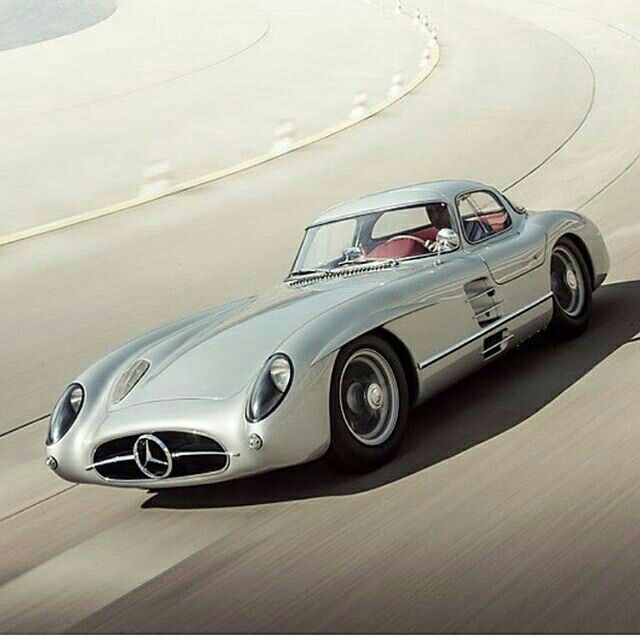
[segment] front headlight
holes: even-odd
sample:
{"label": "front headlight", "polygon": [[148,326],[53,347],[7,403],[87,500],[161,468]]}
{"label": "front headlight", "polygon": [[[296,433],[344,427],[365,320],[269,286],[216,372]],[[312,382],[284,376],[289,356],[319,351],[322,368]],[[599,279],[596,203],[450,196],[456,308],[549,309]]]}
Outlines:
{"label": "front headlight", "polygon": [[47,445],[55,444],[66,434],[73,425],[82,408],[84,402],[85,394],[83,387],[76,383],[67,388],[58,402],[51,416],[50,425],[47,441]]}
{"label": "front headlight", "polygon": [[293,373],[292,363],[288,357],[282,354],[276,354],[269,358],[258,376],[251,393],[247,407],[247,419],[251,422],[257,422],[263,420],[274,411],[283,400],[291,385]]}

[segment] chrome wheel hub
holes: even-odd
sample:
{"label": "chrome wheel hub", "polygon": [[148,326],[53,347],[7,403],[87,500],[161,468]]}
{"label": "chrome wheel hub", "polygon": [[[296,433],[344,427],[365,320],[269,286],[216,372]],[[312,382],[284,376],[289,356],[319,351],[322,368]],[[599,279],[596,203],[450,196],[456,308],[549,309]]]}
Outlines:
{"label": "chrome wheel hub", "polygon": [[578,281],[575,272],[571,270],[567,270],[565,278],[567,284],[570,289],[575,291],[578,286]]}
{"label": "chrome wheel hub", "polygon": [[367,390],[366,397],[368,404],[370,408],[375,410],[380,408],[383,402],[383,396],[382,389],[379,384],[374,383],[369,386]]}

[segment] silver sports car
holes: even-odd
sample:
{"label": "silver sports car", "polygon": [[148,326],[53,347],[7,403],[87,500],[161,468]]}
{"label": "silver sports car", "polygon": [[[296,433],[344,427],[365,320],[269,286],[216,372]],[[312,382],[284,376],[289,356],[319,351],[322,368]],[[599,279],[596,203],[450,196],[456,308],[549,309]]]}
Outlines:
{"label": "silver sports car", "polygon": [[385,463],[396,453],[407,425],[410,408],[544,329],[553,339],[571,339],[586,329],[592,309],[592,292],[602,284],[610,267],[607,249],[597,227],[582,215],[564,211],[532,212],[516,205],[495,189],[473,182],[447,181],[416,185],[364,197],[330,209],[308,227],[291,271],[283,283],[262,295],[231,302],[157,330],[112,352],[87,370],[64,391],[53,412],[47,442],[47,465],[68,481],[153,488],[212,483],[302,463],[327,454],[335,464],[357,471],[367,471]]}

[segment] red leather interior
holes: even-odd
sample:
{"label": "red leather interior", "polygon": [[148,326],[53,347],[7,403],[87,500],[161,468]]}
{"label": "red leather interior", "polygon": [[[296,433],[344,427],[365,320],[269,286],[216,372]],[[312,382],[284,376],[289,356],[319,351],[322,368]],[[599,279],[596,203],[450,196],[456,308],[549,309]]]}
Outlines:
{"label": "red leather interior", "polygon": [[[392,237],[391,239],[383,240],[369,251],[365,253],[366,257],[383,259],[388,258],[402,258],[418,256],[426,253],[425,248],[415,241],[405,238],[400,238],[396,239]],[[482,216],[483,222],[491,227],[494,233],[498,233],[504,230],[508,227],[509,217],[503,212],[495,212],[497,213],[486,214]],[[431,226],[426,228],[397,235],[408,235],[417,237],[424,241],[435,241],[438,231],[435,227]],[[477,216],[465,219],[468,221],[478,221]]]}
{"label": "red leather interior", "polygon": [[[392,239],[383,241],[366,254],[367,257],[384,259],[387,258],[402,258],[418,256],[426,253],[425,248],[415,241],[406,238]],[[398,234],[414,236],[425,241],[429,240],[434,241],[437,235],[437,230],[434,226],[416,231],[412,231],[406,234]]]}
{"label": "red leather interior", "polygon": [[424,247],[415,241],[403,238],[398,239],[385,242],[375,247],[372,251],[368,253],[367,257],[376,258],[402,258],[422,255],[425,251]]}

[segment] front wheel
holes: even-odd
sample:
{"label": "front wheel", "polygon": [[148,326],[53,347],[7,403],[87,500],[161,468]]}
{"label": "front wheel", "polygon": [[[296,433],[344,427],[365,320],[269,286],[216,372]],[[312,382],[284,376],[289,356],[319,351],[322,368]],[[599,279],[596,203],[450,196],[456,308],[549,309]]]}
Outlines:
{"label": "front wheel", "polygon": [[351,471],[364,472],[375,469],[390,460],[396,453],[407,425],[409,408],[409,397],[407,381],[399,358],[387,342],[377,336],[369,335],[358,339],[343,348],[337,357],[332,377],[330,394],[331,442],[328,459],[337,466]]}
{"label": "front wheel", "polygon": [[587,328],[592,311],[592,288],[590,274],[583,255],[574,242],[567,238],[563,238],[555,245],[551,257],[551,270],[550,277],[554,303],[553,314],[548,330],[550,337],[561,340],[569,340],[582,334]]}

